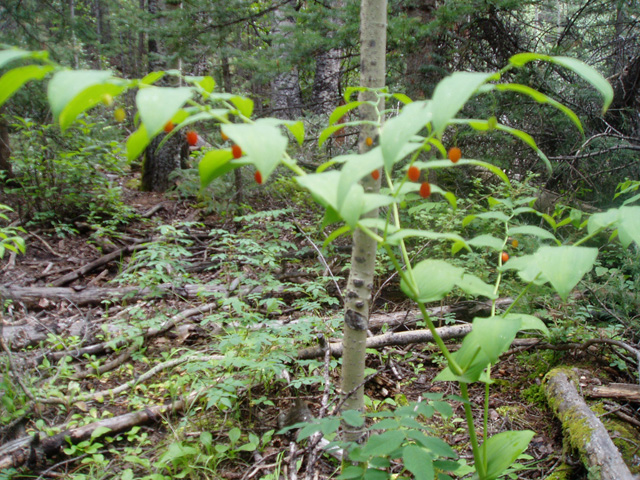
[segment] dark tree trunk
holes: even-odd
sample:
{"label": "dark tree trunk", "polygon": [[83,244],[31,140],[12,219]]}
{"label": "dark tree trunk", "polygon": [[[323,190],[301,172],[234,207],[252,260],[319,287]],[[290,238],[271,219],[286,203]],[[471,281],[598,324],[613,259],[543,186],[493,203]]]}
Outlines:
{"label": "dark tree trunk", "polygon": [[187,167],[187,160],[189,156],[189,146],[185,136],[180,133],[175,134],[170,138],[159,148],[160,143],[167,135],[162,133],[153,139],[145,151],[142,169],[141,190],[148,191],[164,192],[170,187],[174,185],[174,181],[170,179],[170,175],[175,169]]}
{"label": "dark tree trunk", "polygon": [[13,177],[10,160],[11,150],[9,140],[9,130],[7,121],[2,115],[2,111],[0,108],[0,180],[3,176],[5,180]]}
{"label": "dark tree trunk", "polygon": [[[338,105],[340,94],[341,62],[342,50],[338,48],[329,48],[320,52],[316,56],[316,66],[312,97],[313,101],[312,108],[315,113],[322,114],[328,114]],[[334,0],[328,5],[330,9],[328,13],[333,23],[334,27],[325,32],[326,37],[330,39],[334,38],[334,33],[341,27],[343,23],[336,12],[344,7],[343,0]]]}
{"label": "dark tree trunk", "polygon": [[286,4],[274,10],[274,23],[272,31],[273,40],[272,45],[276,51],[277,59],[276,66],[278,73],[272,83],[272,107],[274,116],[284,119],[293,119],[298,118],[302,115],[301,104],[301,94],[298,71],[296,66],[290,64],[289,52],[291,48],[288,44],[290,40],[290,31],[295,24],[295,19],[286,12]]}

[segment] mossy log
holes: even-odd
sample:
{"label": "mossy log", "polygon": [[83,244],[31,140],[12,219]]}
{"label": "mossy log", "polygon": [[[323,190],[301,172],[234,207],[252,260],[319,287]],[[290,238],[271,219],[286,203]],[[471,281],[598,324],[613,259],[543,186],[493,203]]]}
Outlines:
{"label": "mossy log", "polygon": [[553,412],[562,423],[563,430],[572,448],[576,450],[588,471],[588,480],[634,480],[635,478],[630,472],[600,419],[592,412],[576,389],[575,385],[578,375],[574,370],[566,368],[557,368],[547,374],[544,381],[544,389],[547,400]]}

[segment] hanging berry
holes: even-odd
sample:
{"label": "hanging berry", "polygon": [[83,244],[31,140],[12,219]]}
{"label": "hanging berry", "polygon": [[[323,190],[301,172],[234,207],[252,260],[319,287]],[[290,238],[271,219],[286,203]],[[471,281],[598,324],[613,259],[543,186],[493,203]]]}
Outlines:
{"label": "hanging berry", "polygon": [[229,138],[221,129],[221,137],[222,141],[227,141]]}
{"label": "hanging berry", "polygon": [[420,191],[419,192],[421,197],[424,198],[428,198],[431,194],[431,188],[429,183],[427,182],[423,182],[420,187]]}
{"label": "hanging berry", "polygon": [[370,147],[373,145],[373,139],[371,137],[367,137],[365,141],[366,145]]}
{"label": "hanging berry", "polygon": [[164,126],[164,132],[169,133],[173,130],[174,126],[173,122],[170,119]]}
{"label": "hanging berry", "polygon": [[451,161],[451,162],[455,164],[456,163],[461,159],[461,152],[460,148],[456,147],[452,147],[448,152],[448,157]]}
{"label": "hanging berry", "polygon": [[413,182],[417,182],[419,180],[420,174],[420,170],[419,168],[415,166],[411,166],[408,170],[407,174],[409,179]]}
{"label": "hanging berry", "polygon": [[509,259],[510,258],[507,252],[502,252],[501,257],[502,263],[506,263]]}
{"label": "hanging berry", "polygon": [[243,153],[241,148],[239,145],[235,144],[232,147],[232,152],[233,158],[238,159],[242,156]]}
{"label": "hanging berry", "polygon": [[261,185],[263,183],[263,179],[261,174],[260,171],[256,171],[254,175],[254,178],[257,184]]}
{"label": "hanging berry", "polygon": [[188,131],[186,135],[188,144],[191,146],[195,146],[197,144],[198,140],[198,136],[197,132],[196,132],[192,130]]}
{"label": "hanging berry", "polygon": [[380,177],[380,171],[377,169],[371,172],[371,174],[372,178],[377,181]]}
{"label": "hanging berry", "polygon": [[120,123],[124,121],[126,117],[126,113],[124,109],[122,108],[118,108],[114,110],[114,119],[118,122]]}
{"label": "hanging berry", "polygon": [[518,248],[519,243],[517,239],[513,239],[511,243],[511,244],[513,248]]}

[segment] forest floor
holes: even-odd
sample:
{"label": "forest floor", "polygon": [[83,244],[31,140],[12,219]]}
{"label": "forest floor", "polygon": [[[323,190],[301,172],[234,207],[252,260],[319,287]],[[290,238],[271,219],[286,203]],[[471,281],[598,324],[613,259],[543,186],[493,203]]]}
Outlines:
{"label": "forest floor", "polygon": [[[232,322],[241,316],[273,329],[316,316],[327,329],[315,326],[302,333],[287,333],[291,351],[317,345],[316,332],[339,342],[341,301],[337,290],[345,287],[343,267],[348,264],[348,253],[333,252],[322,266],[304,231],[313,231],[314,213],[294,219],[278,215],[271,239],[270,216],[256,218],[262,229],[249,221],[213,213],[206,215],[189,201],[127,188],[123,180],[123,202],[137,211],[138,217],[107,240],[88,225],[75,225],[80,233],[62,238],[45,229],[28,231],[26,254],[4,258],[1,266],[3,287],[43,288],[52,285],[79,294],[93,292],[99,296],[88,300],[42,290],[25,299],[4,300],[3,318],[5,333],[0,390],[4,391],[0,444],[7,444],[35,431],[55,433],[96,421],[167,404],[204,382],[225,383],[225,372],[239,383],[228,396],[203,402],[144,419],[134,434],[115,435],[111,442],[92,440],[75,449],[64,443],[44,458],[30,459],[27,466],[3,471],[9,478],[69,478],[140,478],[156,470],[169,477],[243,479],[278,478],[278,474],[304,477],[307,440],[294,447],[291,435],[277,435],[279,414],[291,408],[297,398],[304,398],[315,417],[323,406],[322,395],[328,379],[332,401],[339,382],[339,368],[332,362],[328,378],[322,379],[323,359],[301,361],[282,378],[267,375],[261,382],[256,376],[233,373],[233,366],[198,377],[199,364],[161,369],[117,395],[95,395],[124,385],[156,366],[182,355],[224,354],[222,343],[242,342],[242,329]],[[564,446],[561,425],[546,405],[541,385],[544,375],[556,364],[582,368],[581,386],[630,381],[629,375],[610,366],[601,348],[552,350],[541,344],[516,344],[493,369],[488,408],[488,432],[531,429],[536,435],[510,478],[546,478],[572,456]],[[432,393],[458,394],[455,383],[432,381],[442,367],[442,359],[432,344],[386,346],[369,355],[368,367],[377,371],[364,386],[370,412],[421,400]],[[452,401],[453,415],[445,421],[432,419],[432,430],[472,464],[461,402]],[[383,276],[378,281],[373,315],[416,317],[410,304],[402,300],[396,281]],[[113,288],[164,286],[172,274],[180,278],[174,289],[153,297],[116,298]],[[215,309],[192,312],[212,300],[205,296],[189,294],[186,285],[208,286],[228,300],[222,317],[208,317]],[[115,342],[127,328],[135,330],[139,341],[114,349],[108,347],[78,356],[75,352],[110,339]],[[314,467],[315,478],[337,477],[340,464],[325,454]],[[485,386],[478,384],[470,389],[480,430]],[[446,317],[446,324],[461,324],[471,319],[464,309],[477,303],[460,300],[460,309]],[[637,403],[606,401],[610,411],[622,411],[639,420]],[[636,469],[640,464],[639,437],[616,439],[626,445]],[[66,281],[56,281],[117,250],[117,256]],[[214,448],[194,454],[192,450],[206,430],[212,433]],[[237,443],[250,444],[255,437],[269,441],[255,448],[235,448],[232,431],[236,426],[242,434]],[[252,198],[260,210],[288,209],[294,205]],[[179,225],[180,234],[167,243],[160,225]],[[251,261],[251,256],[263,254],[266,247],[280,263]],[[398,332],[417,328],[415,322],[397,322],[387,330]],[[145,337],[145,329],[161,327],[172,318],[172,328]],[[570,479],[586,478],[586,471],[576,465]],[[154,255],[140,256],[144,250],[166,255],[162,263]],[[278,290],[265,288],[284,278]],[[313,303],[311,292],[324,287]],[[156,247],[135,249],[126,247],[149,244]],[[254,244],[250,242],[252,232],[259,232]],[[260,362],[262,353],[248,359]],[[307,282],[313,283],[313,289],[303,290]],[[335,284],[327,270],[336,274]],[[294,357],[279,361],[295,363]],[[16,334],[7,342],[9,330]],[[98,374],[95,368],[108,365]],[[305,382],[305,373],[314,377]],[[234,303],[235,294],[242,304]]]}

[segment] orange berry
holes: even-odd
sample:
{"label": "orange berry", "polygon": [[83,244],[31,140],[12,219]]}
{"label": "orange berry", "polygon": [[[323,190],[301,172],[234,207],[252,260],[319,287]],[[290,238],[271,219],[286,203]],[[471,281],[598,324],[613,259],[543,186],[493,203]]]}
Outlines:
{"label": "orange berry", "polygon": [[380,177],[380,171],[376,169],[377,170],[372,171],[371,174],[372,178],[377,181]]}
{"label": "orange berry", "polygon": [[407,175],[408,173],[408,177],[412,182],[416,182],[419,180],[420,174],[420,170],[419,168],[415,166],[411,166],[408,170]]}
{"label": "orange berry", "polygon": [[367,137],[365,141],[366,145],[369,146],[369,147],[373,145],[373,139],[371,137]]}
{"label": "orange berry", "polygon": [[114,119],[118,122],[120,123],[124,121],[126,117],[126,113],[124,109],[122,108],[118,108],[114,110]]}
{"label": "orange berry", "polygon": [[256,183],[261,184],[262,184],[263,180],[260,171],[256,171],[254,175],[254,180],[255,178]]}
{"label": "orange berry", "polygon": [[173,122],[170,119],[164,126],[164,132],[169,133],[173,130],[174,126]]}
{"label": "orange berry", "polygon": [[456,147],[452,147],[448,152],[448,158],[453,162],[451,163],[456,163],[460,160],[461,156],[461,152],[460,148]]}
{"label": "orange berry", "polygon": [[511,243],[511,244],[513,248],[517,248],[519,244],[518,240],[517,239],[513,239]]}
{"label": "orange berry", "polygon": [[421,185],[419,193],[422,198],[428,198],[431,194],[431,188],[429,183],[424,181]]}
{"label": "orange berry", "polygon": [[502,252],[501,257],[502,263],[506,263],[509,259],[510,258],[507,252]]}
{"label": "orange berry", "polygon": [[222,130],[221,132],[221,138],[223,141],[227,141],[229,138]]}
{"label": "orange berry", "polygon": [[111,106],[113,103],[113,96],[107,93],[105,93],[102,98],[102,103],[106,106]]}
{"label": "orange berry", "polygon": [[233,157],[236,159],[239,159],[242,155],[242,150],[240,146],[236,144],[234,144],[231,149]]}
{"label": "orange berry", "polygon": [[189,145],[194,146],[197,144],[198,140],[198,136],[197,132],[196,132],[192,130],[188,131],[186,135],[187,141]]}

